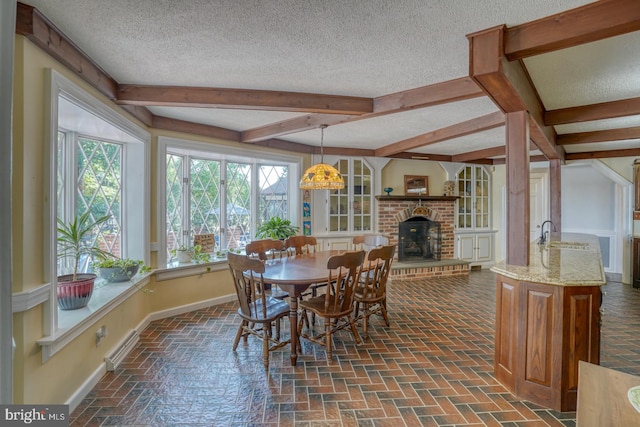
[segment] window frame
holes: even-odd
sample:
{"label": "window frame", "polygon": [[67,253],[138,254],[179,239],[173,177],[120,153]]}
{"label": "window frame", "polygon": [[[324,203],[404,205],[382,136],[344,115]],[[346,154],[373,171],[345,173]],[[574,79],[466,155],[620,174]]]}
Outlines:
{"label": "window frame", "polygon": [[[228,162],[248,164],[252,165],[251,180],[258,182],[257,168],[266,162],[288,166],[288,173],[290,177],[297,177],[301,175],[302,165],[302,157],[288,155],[266,151],[253,152],[221,144],[202,142],[165,136],[159,136],[157,154],[157,184],[158,216],[157,225],[158,247],[157,258],[158,266],[167,266],[168,261],[166,251],[167,244],[166,233],[166,157],[167,153],[187,155],[197,158],[211,158],[211,160],[223,160]],[[288,190],[290,197],[288,208],[289,219],[295,223],[299,222],[301,207],[301,192],[299,188],[297,179],[288,179]],[[251,211],[252,231],[255,226],[257,212]],[[252,185],[252,201],[256,199],[257,186]],[[226,200],[226,188],[221,188],[221,201]]]}
{"label": "window frame", "polygon": [[[47,147],[47,160],[44,165],[44,234],[43,238],[44,250],[43,270],[46,284],[49,288],[49,297],[44,306],[44,332],[47,336],[40,342],[43,346],[43,362],[82,332],[91,324],[92,320],[117,306],[119,302],[135,291],[136,287],[132,284],[121,287],[114,293],[109,290],[100,307],[88,310],[76,310],[65,313],[59,313],[57,302],[57,219],[58,213],[57,178],[57,155],[59,123],[59,98],[62,97],[108,124],[130,138],[123,145],[123,186],[127,187],[122,194],[122,210],[123,246],[123,254],[141,259],[148,264],[150,248],[148,223],[150,216],[150,133],[95,96],[89,93],[58,72],[49,68],[46,72],[46,93],[49,101],[45,106],[45,143]],[[90,136],[100,139],[100,134]],[[96,298],[97,288],[92,299]]]}

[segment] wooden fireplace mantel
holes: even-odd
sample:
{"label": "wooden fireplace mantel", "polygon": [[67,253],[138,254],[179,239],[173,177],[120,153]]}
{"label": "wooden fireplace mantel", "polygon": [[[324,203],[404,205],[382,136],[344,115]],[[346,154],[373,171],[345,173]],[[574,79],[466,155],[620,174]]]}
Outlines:
{"label": "wooden fireplace mantel", "polygon": [[378,195],[374,197],[382,202],[383,200],[390,201],[409,201],[413,200],[420,201],[454,201],[460,198],[459,196],[440,196],[418,195]]}

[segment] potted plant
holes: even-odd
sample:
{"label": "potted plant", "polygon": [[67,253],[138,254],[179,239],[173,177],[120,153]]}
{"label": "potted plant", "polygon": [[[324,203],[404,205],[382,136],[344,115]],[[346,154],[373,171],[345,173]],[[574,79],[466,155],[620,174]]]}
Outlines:
{"label": "potted plant", "polygon": [[184,246],[186,245],[181,245],[179,248],[171,250],[172,256],[177,257],[179,263],[187,263],[192,262],[199,263],[210,262],[211,254],[202,252],[202,248],[201,245],[197,245],[189,247]]}
{"label": "potted plant", "polygon": [[299,227],[292,225],[290,220],[281,218],[276,216],[271,218],[262,224],[257,228],[256,237],[259,238],[268,238],[282,240],[295,235],[299,232]]}
{"label": "potted plant", "polygon": [[57,228],[58,258],[71,258],[73,262],[72,274],[57,276],[57,297],[60,310],[71,310],[84,307],[88,304],[93,291],[96,275],[91,273],[79,273],[79,266],[82,258],[103,258],[111,255],[91,243],[90,234],[103,223],[109,220],[110,216],[106,215],[93,221],[89,211],[81,215],[76,215],[71,222],[66,223],[59,219]]}
{"label": "potted plant", "polygon": [[121,282],[131,280],[139,271],[143,273],[151,270],[146,266],[142,260],[136,260],[128,258],[104,257],[94,264],[94,270],[98,270],[101,277],[110,282]]}

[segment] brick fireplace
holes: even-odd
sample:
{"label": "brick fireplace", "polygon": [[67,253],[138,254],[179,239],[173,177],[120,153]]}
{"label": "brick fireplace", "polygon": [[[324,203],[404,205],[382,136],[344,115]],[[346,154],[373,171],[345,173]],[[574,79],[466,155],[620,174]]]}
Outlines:
{"label": "brick fireplace", "polygon": [[455,203],[458,197],[446,196],[377,196],[378,202],[378,232],[389,239],[390,244],[398,245],[399,224],[409,219],[413,219],[417,216],[421,216],[428,220],[438,222],[440,226],[440,260],[434,260],[416,261],[403,263],[397,262],[397,251],[391,276],[399,278],[427,277],[468,274],[470,265],[466,262],[454,259],[454,241]]}

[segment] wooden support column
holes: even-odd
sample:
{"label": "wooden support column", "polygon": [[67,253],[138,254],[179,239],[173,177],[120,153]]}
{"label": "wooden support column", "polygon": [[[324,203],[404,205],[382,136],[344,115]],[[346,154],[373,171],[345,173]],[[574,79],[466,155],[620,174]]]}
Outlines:
{"label": "wooden support column", "polygon": [[555,226],[550,228],[551,236],[558,240],[560,240],[562,219],[561,214],[561,161],[558,159],[549,159],[549,181],[550,193],[549,197],[550,215],[550,219]]}
{"label": "wooden support column", "polygon": [[529,164],[529,115],[525,110],[506,114],[506,230],[506,246],[507,252],[506,263],[510,265],[529,266],[529,260],[530,195]]}

